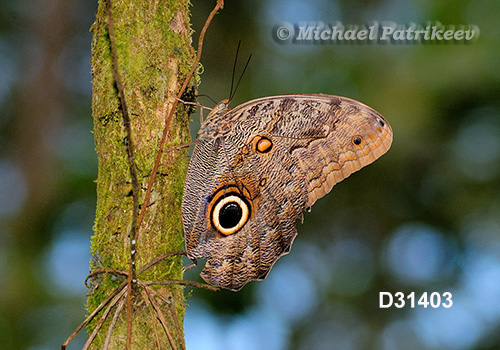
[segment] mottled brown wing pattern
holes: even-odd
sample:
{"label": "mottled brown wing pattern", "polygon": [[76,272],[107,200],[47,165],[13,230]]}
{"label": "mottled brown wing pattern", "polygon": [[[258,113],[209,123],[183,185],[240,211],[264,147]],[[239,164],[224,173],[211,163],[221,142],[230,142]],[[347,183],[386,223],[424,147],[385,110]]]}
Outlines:
{"label": "mottled brown wing pattern", "polygon": [[388,150],[392,141],[392,131],[386,120],[376,111],[356,101],[342,97],[323,95],[289,95],[268,97],[250,101],[230,110],[222,103],[210,114],[200,130],[185,182],[182,210],[187,253],[189,257],[208,259],[201,276],[210,284],[234,290],[238,290],[250,280],[264,279],[278,258],[289,251],[296,234],[295,223],[302,215],[302,211],[331,190],[334,185],[362,167],[374,161]]}

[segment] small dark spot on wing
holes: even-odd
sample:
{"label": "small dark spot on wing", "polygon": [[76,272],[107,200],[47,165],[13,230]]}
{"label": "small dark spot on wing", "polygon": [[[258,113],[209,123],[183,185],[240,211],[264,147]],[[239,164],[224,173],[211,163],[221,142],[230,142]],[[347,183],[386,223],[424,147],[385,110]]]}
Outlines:
{"label": "small dark spot on wing", "polygon": [[248,112],[251,117],[252,115],[252,117],[256,115],[259,109],[259,105],[254,105],[254,106],[250,108]]}

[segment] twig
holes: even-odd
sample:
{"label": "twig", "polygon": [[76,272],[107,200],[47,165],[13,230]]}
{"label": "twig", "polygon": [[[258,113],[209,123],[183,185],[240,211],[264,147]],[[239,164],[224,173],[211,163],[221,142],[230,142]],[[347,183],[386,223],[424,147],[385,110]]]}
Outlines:
{"label": "twig", "polygon": [[128,281],[124,281],[91,313],[77,328],[70,336],[61,346],[61,350],[65,350],[67,346],[82,329],[101,311],[103,307],[107,305],[111,299],[113,299],[117,294],[121,292],[126,285]]}
{"label": "twig", "polygon": [[143,286],[146,296],[147,294],[147,299],[151,304],[156,313],[157,317],[161,324],[168,339],[172,349],[177,350],[177,348],[173,339],[168,329],[168,327],[167,322],[163,313],[160,308],[156,303],[155,299],[149,294],[153,291],[151,289],[141,282],[138,282]]}
{"label": "twig", "polygon": [[126,349],[130,350],[131,340],[132,316],[132,288],[136,281],[135,266],[136,240],[138,224],[138,215],[140,187],[137,175],[137,171],[135,162],[134,145],[132,134],[130,118],[126,102],[123,85],[121,79],[118,69],[118,61],[113,21],[112,14],[112,7],[111,0],[107,0],[108,25],[111,49],[113,58],[113,72],[116,85],[119,92],[120,102],[122,109],[122,115],[127,138],[126,147],[133,192],[133,205],[130,238],[130,257],[131,261],[127,283],[127,334]]}
{"label": "twig", "polygon": [[126,272],[114,269],[97,269],[90,272],[90,273],[86,278],[84,282],[85,286],[88,288],[90,288],[88,284],[88,280],[97,275],[104,274],[114,274],[118,275],[127,276],[128,278],[128,274]]}
{"label": "twig", "polygon": [[170,297],[164,296],[162,293],[163,291],[155,292],[155,296],[156,295],[166,304],[167,304],[169,309],[175,326],[177,330],[179,339],[183,342],[182,347],[185,348],[185,345],[183,337],[183,333],[180,325],[178,321],[177,314],[174,306],[172,302],[169,298],[172,299],[173,297],[171,292],[167,290],[164,290],[168,292]]}
{"label": "twig", "polygon": [[186,252],[182,251],[172,251],[174,252],[169,252],[162,255],[152,260],[138,270],[137,274],[139,275],[143,272],[160,262],[167,258],[178,255],[186,255]]}
{"label": "twig", "polygon": [[154,313],[154,309],[152,305],[149,301],[148,295],[147,294],[144,289],[141,292],[142,297],[147,305],[150,312],[151,317],[153,321],[155,338],[156,342],[156,346],[158,350],[161,350],[161,346],[159,337],[157,329],[155,319],[156,321],[156,317]]}
{"label": "twig", "polygon": [[103,345],[103,350],[107,350],[108,349],[111,338],[112,333],[116,324],[118,318],[123,308],[126,301],[126,299],[125,298],[121,298],[118,304],[114,314],[113,319],[112,319],[105,339]]}
{"label": "twig", "polygon": [[188,280],[167,280],[163,281],[151,281],[144,284],[149,285],[169,285],[176,284],[190,286],[206,289],[214,292],[218,292],[220,289],[216,287],[206,284]]}
{"label": "twig", "polygon": [[92,333],[91,334],[88,338],[82,349],[83,350],[88,350],[88,349],[92,343],[96,336],[98,332],[101,328],[109,313],[113,307],[123,296],[125,292],[125,288],[109,303],[108,307],[107,307],[94,328]]}

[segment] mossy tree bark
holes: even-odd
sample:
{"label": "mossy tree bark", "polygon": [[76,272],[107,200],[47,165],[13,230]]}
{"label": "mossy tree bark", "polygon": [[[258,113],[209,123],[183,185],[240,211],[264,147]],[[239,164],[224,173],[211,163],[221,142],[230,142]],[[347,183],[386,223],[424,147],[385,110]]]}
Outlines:
{"label": "mossy tree bark", "polygon": [[[195,56],[191,45],[188,0],[153,1],[149,0],[112,0],[112,18],[115,36],[116,57],[130,120],[131,141],[128,137],[113,69],[113,58],[108,25],[107,0],[100,0],[93,27],[92,58],[93,98],[92,102],[96,150],[99,160],[96,219],[91,251],[93,255],[90,269],[113,269],[128,272],[131,264],[130,243],[134,205],[133,197],[138,196],[139,210],[143,203],[146,190],[157,155],[167,114],[182,83],[193,63]],[[152,187],[151,198],[140,227],[135,256],[137,269],[157,257],[170,251],[183,250],[183,239],[180,208],[184,180],[187,167],[187,150],[164,152]],[[183,291],[181,286],[158,286],[153,288],[156,292],[156,299],[164,314],[170,335],[166,334],[157,320],[158,315],[152,308],[140,286],[136,285],[132,299],[132,349],[171,348],[172,338],[177,349],[183,348],[182,324],[184,315]],[[110,324],[114,324],[109,349],[123,349],[127,336],[127,306],[113,320],[117,305],[111,310],[92,347],[101,348]],[[137,277],[141,281],[182,279],[182,259],[178,256],[161,262]],[[180,103],[169,125],[169,132],[165,148],[189,142],[189,115]],[[124,281],[111,274],[101,274],[92,280],[93,289],[87,304],[89,313]],[[127,145],[133,141],[135,163],[140,190],[138,194],[133,192]],[[89,325],[90,331],[97,325],[98,317]]]}

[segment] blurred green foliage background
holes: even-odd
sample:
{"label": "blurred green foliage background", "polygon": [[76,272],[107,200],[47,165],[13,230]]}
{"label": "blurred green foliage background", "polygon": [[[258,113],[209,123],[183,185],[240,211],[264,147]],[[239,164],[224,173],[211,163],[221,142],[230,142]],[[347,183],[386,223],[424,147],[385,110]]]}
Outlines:
{"label": "blurred green foliage background", "polygon": [[[278,261],[266,281],[249,283],[240,293],[192,291],[185,321],[187,349],[500,349],[500,24],[500,1],[396,0],[335,1],[261,0],[249,2],[229,0],[209,28],[204,46],[200,92],[218,101],[228,97],[237,42],[242,41],[239,70],[250,53],[254,54],[231,105],[262,96],[292,93],[324,93],[351,97],[372,106],[389,120],[394,130],[394,144],[386,156],[339,184],[306,215],[290,254]],[[56,349],[84,318],[85,288],[82,282],[88,272],[89,249],[94,215],[97,163],[92,136],[90,63],[90,29],[97,5],[94,1],[59,0],[7,1],[0,3],[0,300],[0,336],[2,349]],[[371,21],[422,24],[435,20],[445,25],[476,25],[480,30],[479,40],[468,44],[433,43],[421,44],[299,44],[273,40],[273,28],[284,22],[295,24],[311,21],[362,25]],[[411,293],[452,292],[454,305],[450,308],[412,307],[381,309],[378,304],[381,291]],[[193,1],[193,26],[195,40],[214,1]],[[199,128],[199,117],[193,116],[193,137]],[[198,279],[199,268],[186,274],[186,278]],[[209,98],[200,97],[200,102],[212,107]],[[83,338],[78,338],[73,348],[81,347]]]}

